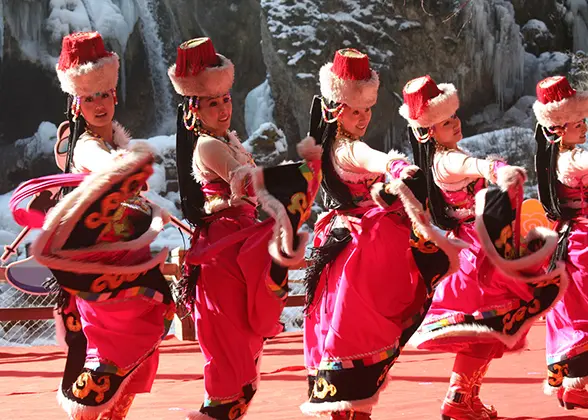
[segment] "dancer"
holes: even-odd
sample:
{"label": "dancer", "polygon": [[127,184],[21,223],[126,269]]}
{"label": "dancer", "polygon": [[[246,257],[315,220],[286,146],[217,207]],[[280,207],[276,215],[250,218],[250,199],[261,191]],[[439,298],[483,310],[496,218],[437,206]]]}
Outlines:
{"label": "dancer", "polygon": [[538,176],[539,196],[549,218],[557,222],[556,228],[560,238],[558,250],[552,262],[564,262],[570,278],[569,288],[561,301],[546,315],[547,341],[546,347],[549,378],[546,388],[548,392],[557,392],[560,403],[567,408],[588,408],[588,392],[586,388],[588,381],[588,283],[585,276],[588,271],[588,260],[586,236],[588,231],[585,188],[588,171],[588,153],[578,146],[586,141],[586,124],[584,118],[588,117],[588,93],[575,91],[564,76],[554,76],[541,81],[537,86],[537,100],[533,107],[538,123],[536,134],[537,143],[536,168]]}
{"label": "dancer", "polygon": [[[457,244],[451,243],[430,229],[423,207],[426,190],[422,173],[401,154],[393,150],[387,154],[372,149],[362,141],[371,119],[371,109],[377,101],[379,82],[377,73],[371,69],[368,56],[355,49],[343,49],[336,52],[334,60],[320,69],[321,98],[314,97],[311,134],[322,139],[325,203],[329,211],[315,225],[315,249],[306,275],[307,303],[304,331],[305,362],[308,370],[309,400],[300,407],[304,414],[319,416],[327,413],[333,419],[369,419],[381,391],[387,383],[388,372],[426,312],[435,282],[457,268]],[[417,268],[427,267],[419,272]]]}
{"label": "dancer", "polygon": [[168,285],[159,268],[166,258],[167,250],[163,250],[155,257],[151,256],[149,245],[168,218],[162,210],[141,198],[139,194],[152,170],[153,152],[145,142],[129,147],[129,137],[121,126],[113,120],[119,64],[117,54],[106,50],[101,35],[95,32],[69,34],[64,38],[57,70],[62,89],[69,94],[67,113],[71,129],[65,172],[93,173],[81,186],[65,196],[51,212],[43,227],[43,232],[33,244],[32,253],[38,261],[52,270],[61,295],[57,319],[58,339],[64,339],[68,347],[68,355],[64,374],[58,394],[58,401],[72,419],[124,419],[136,394],[150,391],[158,365],[158,345],[166,334],[174,314],[174,307]]}
{"label": "dancer", "polygon": [[[308,216],[320,183],[320,149],[310,137],[299,144],[299,153],[307,158],[306,162],[263,169],[255,167],[252,157],[241,144],[235,133],[230,130],[232,108],[231,89],[234,76],[234,66],[230,60],[216,52],[210,38],[197,38],[183,43],[178,47],[176,64],[171,67],[168,73],[176,92],[184,98],[178,109],[177,132],[177,163],[182,211],[195,230],[184,268],[183,297],[190,307],[195,303],[195,318],[199,343],[206,361],[204,368],[205,400],[199,411],[188,414],[188,419],[236,419],[244,416],[258,387],[260,362],[264,340],[281,332],[283,328],[279,321],[288,291],[288,267],[299,264],[303,260],[307,235],[295,235]],[[263,222],[257,220],[257,202],[272,217]]]}
{"label": "dancer", "polygon": [[[426,318],[412,340],[418,348],[454,352],[456,356],[448,392],[441,408],[442,418],[459,420],[497,418],[495,407],[484,405],[479,396],[482,380],[492,359],[501,357],[505,351],[513,351],[523,347],[526,334],[532,323],[557,300],[566,283],[561,268],[550,274],[544,274],[540,269],[541,263],[547,260],[554,250],[556,238],[547,230],[536,230],[526,238],[531,245],[520,255],[520,247],[526,243],[518,238],[522,185],[526,177],[525,170],[494,159],[475,159],[459,149],[457,144],[462,139],[461,122],[455,114],[459,106],[457,91],[452,84],[436,84],[428,75],[409,81],[403,89],[404,103],[399,112],[407,121],[416,162],[427,175],[429,206],[435,224],[470,244],[460,255],[460,271],[440,282]],[[496,184],[501,188],[486,189],[488,182]]]}

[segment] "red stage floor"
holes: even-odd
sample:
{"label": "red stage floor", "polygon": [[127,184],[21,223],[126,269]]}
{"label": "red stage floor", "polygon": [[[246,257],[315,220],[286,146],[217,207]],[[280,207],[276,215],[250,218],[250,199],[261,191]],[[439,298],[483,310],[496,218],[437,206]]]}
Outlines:
{"label": "red stage floor", "polygon": [[[482,391],[483,400],[496,404],[501,418],[522,420],[539,419],[588,419],[588,410],[564,411],[554,398],[541,393],[545,370],[544,359],[544,325],[537,325],[530,333],[528,350],[496,361],[491,366]],[[64,360],[64,355],[59,347],[0,347],[0,420],[64,419],[65,415],[57,406],[55,394]],[[407,349],[392,370],[393,379],[382,395],[380,403],[374,412],[374,419],[439,419],[439,407],[445,392],[452,364],[452,354],[422,352]],[[171,419],[182,420],[186,411],[199,406],[203,395],[202,358],[197,344],[170,339],[163,344],[159,371],[152,393],[138,396],[129,415],[128,420]],[[252,420],[303,419],[297,406],[304,401],[306,380],[303,369],[302,338],[300,334],[286,334],[268,343],[263,360],[261,386],[247,418]]]}

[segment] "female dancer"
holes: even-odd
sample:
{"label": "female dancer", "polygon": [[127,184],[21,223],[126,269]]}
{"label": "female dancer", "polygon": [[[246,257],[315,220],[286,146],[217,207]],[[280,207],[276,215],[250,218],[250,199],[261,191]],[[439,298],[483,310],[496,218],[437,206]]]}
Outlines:
{"label": "female dancer", "polygon": [[[309,373],[309,400],[300,407],[308,415],[330,414],[332,419],[370,419],[372,408],[377,402],[379,394],[387,382],[387,375],[403,347],[422,319],[434,281],[440,279],[456,266],[457,248],[430,230],[422,205],[413,194],[424,197],[425,189],[419,190],[420,171],[398,152],[383,153],[370,148],[361,140],[371,120],[371,107],[376,103],[379,84],[378,74],[371,69],[367,55],[353,49],[344,49],[336,52],[334,61],[323,66],[320,71],[321,98],[316,98],[311,118],[319,114],[310,133],[323,139],[323,187],[329,212],[315,224],[315,249],[307,276],[307,304],[304,331],[305,362]],[[416,270],[420,264],[440,271],[426,275]],[[453,253],[455,260],[424,238],[429,238]],[[376,186],[387,179],[388,183],[383,193]],[[437,259],[432,265],[428,258]],[[411,234],[411,226],[418,227]]]}
{"label": "female dancer", "polygon": [[[459,149],[457,144],[462,138],[460,119],[455,114],[459,106],[457,91],[452,84],[436,84],[428,75],[409,81],[403,89],[404,103],[399,112],[409,123],[415,161],[427,175],[429,206],[435,224],[471,245],[460,253],[460,270],[440,283],[427,316],[413,340],[418,348],[453,352],[457,353],[447,395],[441,407],[442,418],[459,420],[497,418],[497,412],[493,407],[484,405],[479,398],[481,383],[492,358],[500,358],[505,351],[521,348],[532,322],[545,312],[557,297],[560,289],[555,278],[550,277],[542,284],[531,283],[543,279],[537,271],[538,265],[549,256],[554,247],[553,236],[544,231],[537,233],[537,246],[541,248],[533,255],[519,258],[518,227],[516,220],[520,211],[521,188],[526,176],[524,169],[506,164],[498,160],[473,158]],[[501,188],[485,190],[488,182],[496,184]],[[508,199],[501,201],[501,194]]]}
{"label": "female dancer", "polygon": [[588,173],[588,153],[578,146],[586,141],[586,124],[584,118],[588,117],[588,94],[573,90],[564,76],[554,76],[541,81],[537,86],[537,99],[534,109],[538,124],[536,132],[537,147],[536,166],[540,199],[550,219],[557,222],[556,229],[560,234],[559,248],[553,261],[564,261],[570,278],[569,287],[562,300],[546,315],[547,337],[548,391],[557,389],[559,402],[567,408],[588,408],[588,392],[586,388],[588,381],[588,283],[585,278],[588,267],[588,254],[586,250],[588,227],[585,185]]}
{"label": "female dancer", "polygon": [[[183,296],[188,303],[194,304],[198,338],[206,363],[204,368],[205,400],[199,411],[188,414],[190,419],[236,419],[244,416],[258,386],[260,361],[264,340],[281,332],[283,328],[279,321],[288,291],[288,266],[299,264],[304,257],[306,236],[294,237],[294,233],[307,218],[320,182],[320,149],[310,137],[302,142],[298,152],[311,159],[306,163],[280,166],[267,169],[256,168],[251,156],[244,148],[234,132],[229,131],[232,111],[231,89],[234,75],[234,67],[231,61],[216,52],[210,38],[197,38],[179,45],[176,63],[167,72],[177,93],[184,97],[178,109],[177,140],[177,162],[182,211],[185,217],[196,229],[186,261]],[[257,201],[275,219],[274,234],[280,238],[272,239],[272,219],[260,223],[257,219]]]}
{"label": "female dancer", "polygon": [[[136,394],[150,391],[158,365],[158,345],[166,333],[174,312],[170,290],[158,267],[166,258],[166,249],[156,257],[151,256],[149,244],[168,217],[157,207],[146,203],[139,194],[152,170],[153,154],[145,142],[129,149],[129,139],[124,129],[113,120],[119,64],[117,55],[106,50],[100,34],[84,32],[64,37],[57,72],[63,90],[69,94],[67,114],[70,125],[69,146],[65,172],[96,172],[95,176],[61,200],[43,227],[43,234],[34,242],[33,253],[38,261],[52,269],[61,294],[58,323],[58,339],[61,333],[68,347],[68,358],[58,397],[61,405],[72,419],[124,419]],[[119,151],[128,148],[126,156]]]}

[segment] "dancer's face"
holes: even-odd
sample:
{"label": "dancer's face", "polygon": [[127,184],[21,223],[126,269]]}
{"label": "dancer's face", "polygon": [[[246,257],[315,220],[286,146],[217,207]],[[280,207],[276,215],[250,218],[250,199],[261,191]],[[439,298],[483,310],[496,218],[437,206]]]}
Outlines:
{"label": "dancer's face", "polygon": [[461,129],[461,122],[455,113],[453,116],[443,121],[432,126],[430,130],[433,138],[441,145],[450,148],[455,148],[456,145],[463,137]]}
{"label": "dancer's face", "polygon": [[350,134],[359,137],[364,136],[372,116],[371,108],[352,108],[344,105],[343,112],[338,116],[338,120],[344,130]]}
{"label": "dancer's face", "polygon": [[228,94],[213,98],[200,98],[197,112],[197,116],[201,121],[203,128],[219,136],[224,136],[229,128],[231,123],[232,111],[232,104],[231,93],[226,93]]}
{"label": "dancer's face", "polygon": [[80,107],[81,113],[87,123],[92,127],[102,127],[112,122],[115,110],[115,100],[111,91],[106,92],[99,92],[92,95],[81,97]]}
{"label": "dancer's face", "polygon": [[585,143],[586,137],[587,128],[585,120],[581,120],[573,123],[569,123],[563,128],[558,128],[554,131],[561,137],[563,144],[572,145]]}

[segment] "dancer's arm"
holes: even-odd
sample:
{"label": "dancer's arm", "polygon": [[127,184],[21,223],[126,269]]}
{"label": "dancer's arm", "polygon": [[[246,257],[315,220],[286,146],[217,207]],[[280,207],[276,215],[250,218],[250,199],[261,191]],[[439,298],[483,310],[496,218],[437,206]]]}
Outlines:
{"label": "dancer's arm", "polygon": [[394,178],[399,178],[406,174],[405,168],[412,167],[405,156],[397,152],[392,151],[388,154],[373,149],[363,142],[357,141],[353,141],[336,148],[335,152],[335,156],[339,164],[343,169],[351,172],[362,173],[370,172],[371,173],[384,174],[388,173]]}

